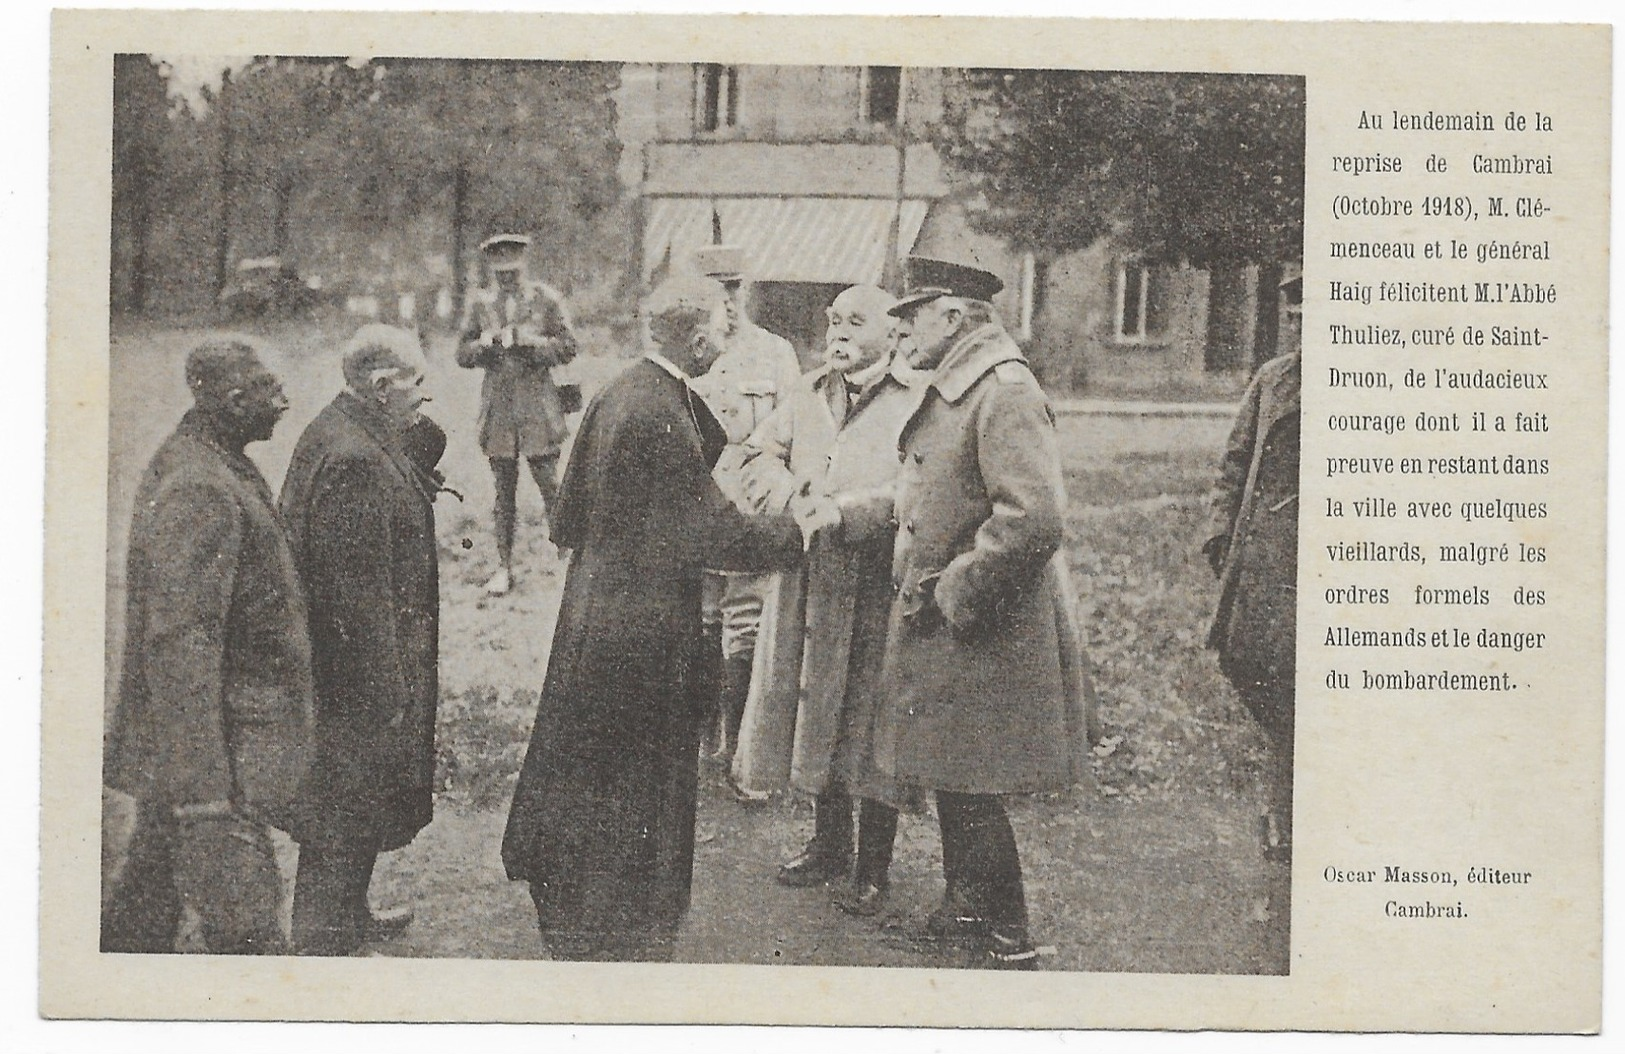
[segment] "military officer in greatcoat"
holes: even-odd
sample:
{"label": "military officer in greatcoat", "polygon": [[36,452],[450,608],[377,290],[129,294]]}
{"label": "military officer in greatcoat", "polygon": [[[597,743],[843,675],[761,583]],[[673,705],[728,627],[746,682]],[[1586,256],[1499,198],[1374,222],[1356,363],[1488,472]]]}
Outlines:
{"label": "military officer in greatcoat", "polygon": [[547,284],[529,279],[527,265],[530,238],[516,234],[498,234],[481,244],[493,281],[470,295],[456,357],[459,366],[484,369],[478,439],[492,469],[496,493],[493,513],[499,568],[485,586],[490,595],[504,595],[512,589],[519,461],[524,460],[550,516],[556,505],[559,455],[568,434],[566,414],[570,409],[552,370],[573,360],[579,348],[562,295]]}
{"label": "military officer in greatcoat", "polygon": [[929,929],[971,944],[979,966],[1034,970],[1038,955],[1030,939],[1020,856],[1001,795],[1059,789],[1077,782],[1087,772],[1086,692],[1061,549],[1066,501],[1051,409],[1019,348],[999,323],[989,302],[1003,284],[984,269],[916,256],[908,261],[908,292],[890,311],[902,319],[911,365],[928,373],[920,403],[902,427],[898,443],[901,466],[893,512],[898,528],[891,568],[893,590],[884,666],[885,710],[877,724],[874,752],[881,770],[935,792],[948,891]]}
{"label": "military officer in greatcoat", "polygon": [[[695,387],[725,429],[729,444],[717,462],[715,473],[720,488],[742,511],[751,508],[742,486],[743,443],[786,398],[801,376],[799,359],[789,342],[753,323],[745,309],[748,292],[744,251],[737,246],[713,245],[696,252],[694,269],[721,287],[726,320],[724,352],[706,376],[695,380]],[[772,575],[732,572],[708,577],[704,607],[708,650],[716,642],[721,658],[715,757],[725,765],[731,762],[749,689],[764,597],[771,585]]]}

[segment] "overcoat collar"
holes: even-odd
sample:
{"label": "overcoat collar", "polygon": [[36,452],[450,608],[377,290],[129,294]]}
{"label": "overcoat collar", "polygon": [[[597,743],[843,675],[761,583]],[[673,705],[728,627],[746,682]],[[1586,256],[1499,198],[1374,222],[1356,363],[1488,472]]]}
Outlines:
{"label": "overcoat collar", "polygon": [[185,412],[176,431],[191,438],[220,458],[231,472],[255,488],[268,505],[274,508],[275,502],[268,485],[256,465],[241,451],[230,448],[219,440],[204,413],[194,407]]}
{"label": "overcoat collar", "polygon": [[638,364],[638,368],[644,368],[652,372],[659,385],[677,388],[677,397],[683,404],[699,438],[702,454],[708,466],[714,467],[727,443],[726,431],[705,402],[693,388],[689,378],[668,361],[662,362],[647,353]]}
{"label": "overcoat collar", "polygon": [[1278,421],[1297,414],[1301,400],[1301,356],[1297,353],[1278,358],[1261,368],[1259,416],[1259,431],[1264,434]]}
{"label": "overcoat collar", "polygon": [[998,324],[988,323],[963,336],[948,352],[931,377],[930,383],[949,404],[957,403],[986,374],[1002,363],[1010,361],[1026,362],[1019,347]]}
{"label": "overcoat collar", "polygon": [[873,401],[879,393],[894,384],[913,389],[923,384],[928,375],[909,366],[903,356],[893,353],[888,368],[878,374],[860,390],[849,406],[846,405],[845,376],[836,372],[831,365],[825,364],[807,375],[812,387],[823,394],[832,417],[839,425],[844,417],[850,417]]}
{"label": "overcoat collar", "polygon": [[432,493],[425,490],[420,476],[400,445],[400,428],[379,409],[348,391],[343,391],[336,396],[332,405],[342,414],[357,425],[372,438],[401,475],[432,501]]}

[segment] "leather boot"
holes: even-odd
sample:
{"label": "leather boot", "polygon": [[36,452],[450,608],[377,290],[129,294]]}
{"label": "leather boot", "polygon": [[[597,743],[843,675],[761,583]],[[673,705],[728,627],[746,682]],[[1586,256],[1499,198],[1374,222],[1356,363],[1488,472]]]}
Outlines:
{"label": "leather boot", "polygon": [[860,808],[856,864],[852,882],[833,897],[835,906],[846,913],[862,917],[872,917],[883,909],[889,890],[889,873],[896,833],[898,815],[896,810],[880,802],[864,799]]}
{"label": "leather boot", "polygon": [[984,948],[986,957],[982,964],[985,968],[1001,970],[1038,970],[1038,952],[1032,944],[1024,927],[1010,929],[994,928],[988,932]]}
{"label": "leather boot", "polygon": [[748,654],[727,656],[723,661],[719,697],[719,709],[721,717],[722,741],[718,752],[720,759],[726,766],[737,752],[744,711],[748,698],[753,665],[753,655]]}
{"label": "leather boot", "polygon": [[801,853],[780,867],[776,878],[780,884],[793,887],[806,887],[820,885],[847,873],[852,864],[852,833],[851,800],[845,793],[827,791],[815,801],[815,833]]}

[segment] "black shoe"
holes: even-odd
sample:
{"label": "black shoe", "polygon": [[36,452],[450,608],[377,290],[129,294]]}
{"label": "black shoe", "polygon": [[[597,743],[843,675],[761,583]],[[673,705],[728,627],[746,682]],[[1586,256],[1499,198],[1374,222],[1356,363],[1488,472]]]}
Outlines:
{"label": "black shoe", "polygon": [[984,968],[1002,970],[1037,970],[1039,953],[1024,934],[1001,934],[995,931],[988,933],[985,947],[986,957],[983,963]]}
{"label": "black shoe", "polygon": [[889,895],[889,881],[883,879],[877,883],[864,879],[860,879],[843,887],[832,896],[832,902],[840,910],[848,914],[861,917],[871,917],[879,914]]}
{"label": "black shoe", "polygon": [[925,924],[925,933],[932,939],[950,941],[977,941],[986,933],[988,925],[986,919],[966,905],[963,898],[951,889],[944,893],[942,904],[928,915]]}
{"label": "black shoe", "polygon": [[410,908],[398,908],[369,914],[361,926],[363,942],[375,942],[391,940],[399,936],[411,925],[415,918],[415,912]]}
{"label": "black shoe", "polygon": [[850,865],[846,854],[832,854],[816,846],[809,846],[806,850],[780,867],[776,879],[782,885],[799,888],[821,885],[847,873]]}

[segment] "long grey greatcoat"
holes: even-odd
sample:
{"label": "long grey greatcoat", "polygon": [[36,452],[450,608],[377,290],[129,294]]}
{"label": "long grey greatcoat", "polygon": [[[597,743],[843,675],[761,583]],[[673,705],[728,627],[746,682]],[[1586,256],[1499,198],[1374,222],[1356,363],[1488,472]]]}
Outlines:
{"label": "long grey greatcoat", "polygon": [[1068,590],[1060,562],[1065,500],[1051,408],[1017,347],[998,324],[986,324],[963,336],[946,354],[899,437],[901,468],[894,514],[899,526],[892,568],[893,601],[885,663],[887,709],[877,731],[876,756],[883,770],[926,788],[971,793],[1002,793],[1056,789],[1073,783],[1085,773],[1087,686],[1070,617]]}
{"label": "long grey greatcoat", "polygon": [[[1208,538],[1228,538],[1227,559],[1221,571],[1219,604],[1208,637],[1208,646],[1220,650],[1221,668],[1246,697],[1254,687],[1291,692],[1295,671],[1296,589],[1301,368],[1301,355],[1294,353],[1270,360],[1261,366],[1247,390],[1223,456],[1209,524]],[[1259,714],[1259,719],[1269,725],[1281,715]]]}
{"label": "long grey greatcoat", "polygon": [[317,759],[302,790],[296,825],[289,832],[302,843],[334,846],[375,841],[383,851],[405,846],[432,819],[438,680],[438,565],[431,494],[401,446],[398,430],[378,409],[347,392],[339,394],[309,425],[296,446],[281,493],[281,508],[309,600],[317,695]]}
{"label": "long grey greatcoat", "polygon": [[[541,282],[523,282],[516,296],[508,296],[492,285],[471,292],[456,357],[459,366],[484,369],[478,427],[480,447],[489,458],[557,457],[568,434],[566,415],[551,368],[571,362],[579,347],[561,294]],[[480,346],[481,333],[500,330],[515,326],[521,341],[514,347]]]}
{"label": "long grey greatcoat", "polygon": [[790,516],[748,517],[721,493],[710,474],[726,438],[714,416],[684,382],[645,358],[633,364],[599,393],[586,410],[562,484],[554,537],[571,555],[540,704],[508,820],[501,853],[510,879],[530,881],[542,930],[594,934],[670,932],[688,906],[692,870],[700,712],[705,704],[694,682],[701,649],[700,594],[702,568],[763,569],[790,565],[801,556],[801,535]]}
{"label": "long grey greatcoat", "polygon": [[[789,785],[812,794],[823,792],[833,778],[853,794],[903,805],[907,796],[873,764],[873,728],[880,711],[885,632],[891,604],[889,569],[895,528],[888,518],[873,517],[814,544],[803,574],[785,573],[766,599],[734,774],[737,783],[750,790],[777,790]],[[851,399],[843,376],[826,367],[803,377],[780,406],[746,442],[743,475],[747,494],[761,510],[783,510],[800,482],[810,481],[817,490],[868,502],[879,496],[888,510],[898,469],[897,434],[916,403],[925,377],[899,360]]]}
{"label": "long grey greatcoat", "polygon": [[284,825],[286,809],[310,763],[313,727],[311,658],[304,601],[284,532],[264,479],[249,459],[214,442],[194,409],[156,452],[136,492],[127,566],[126,637],[118,695],[110,723],[104,766],[105,784],[139,799],[168,805],[234,800],[257,816]]}

